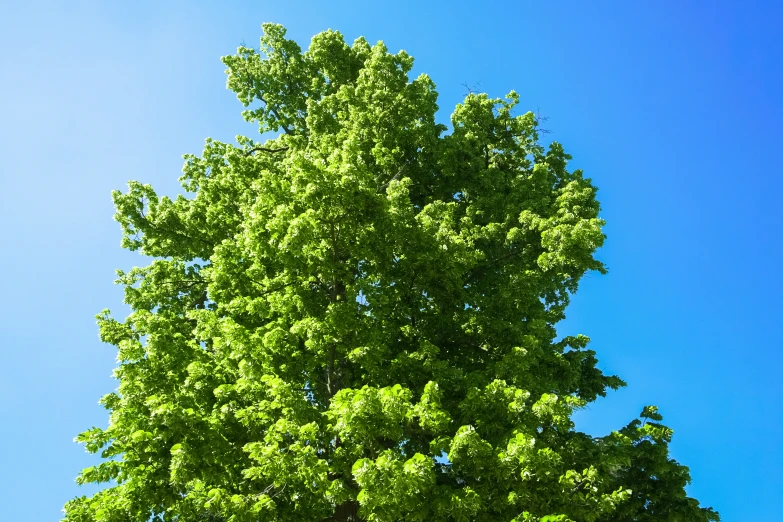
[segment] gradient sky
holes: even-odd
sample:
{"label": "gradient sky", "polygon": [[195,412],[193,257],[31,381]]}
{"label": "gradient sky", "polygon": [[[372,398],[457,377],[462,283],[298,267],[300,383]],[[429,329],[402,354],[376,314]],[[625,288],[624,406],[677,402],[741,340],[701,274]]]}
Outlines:
{"label": "gradient sky", "polygon": [[548,139],[560,141],[598,186],[609,241],[599,254],[610,270],[607,276],[589,275],[583,283],[560,333],[590,335],[604,370],[619,374],[629,385],[577,415],[578,428],[600,436],[625,424],[647,404],[657,404],[675,433],[672,455],[692,469],[691,495],[720,511],[725,521],[782,521],[783,459],[781,402],[781,256],[782,179],[777,155],[783,148],[783,29],[783,8],[773,2],[687,1],[563,1],[467,2],[225,1],[43,2],[0,1],[0,219],[6,225],[0,244],[0,336],[3,342],[0,378],[0,493],[3,520],[46,521],[58,519],[65,500],[95,488],[78,488],[73,480],[79,469],[96,462],[71,440],[77,433],[108,419],[96,400],[113,389],[114,348],[99,342],[93,316],[106,306],[123,317],[122,290],[112,284],[115,269],[147,263],[137,255],[121,251],[109,193],[133,179],[151,183],[162,193],[176,194],[183,152],[200,152],[205,137],[227,140],[256,131],[241,120],[241,106],[226,88],[220,56],[233,53],[240,43],[257,46],[262,21],[282,22],[304,47],[314,33],[333,27],[351,41],[360,34],[416,57],[415,73],[427,72],[439,87],[443,122],[469,87],[500,97],[513,88],[521,95],[521,108],[547,116]]}

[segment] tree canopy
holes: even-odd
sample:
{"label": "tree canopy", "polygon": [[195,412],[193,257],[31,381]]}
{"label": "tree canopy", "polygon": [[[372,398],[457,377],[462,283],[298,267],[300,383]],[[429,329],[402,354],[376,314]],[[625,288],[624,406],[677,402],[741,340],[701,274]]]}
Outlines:
{"label": "tree canopy", "polygon": [[172,199],[158,196],[150,185],[130,181],[128,192],[113,192],[124,247],[151,257],[148,266],[117,273],[132,313],[121,321],[106,311],[97,316],[102,340],[118,348],[117,390],[100,401],[111,412],[108,427],[88,429],[76,439],[104,460],[79,474],[79,483],[108,483],[101,492],[67,502],[65,521],[423,521],[718,521],[718,515],[687,496],[688,469],[668,457],[671,432],[653,406],[616,432],[597,438],[575,430],[571,413],[625,383],[600,371],[586,336],[559,336],[555,328],[586,271],[606,271],[593,254],[605,241],[595,187],[581,171],[568,169],[569,156],[560,144],[541,145],[536,115],[514,113],[520,97],[513,92],[501,99],[471,92],[453,111],[450,128],[438,123],[436,86],[426,74],[411,79],[412,57],[360,38],[349,46],[335,30],[317,34],[304,52],[279,25],[265,24],[259,50],[241,46],[236,55],[224,57],[230,87],[245,106],[245,120],[258,123],[260,139],[239,136],[235,145],[208,139],[202,156],[186,155],[181,181],[185,194]]}

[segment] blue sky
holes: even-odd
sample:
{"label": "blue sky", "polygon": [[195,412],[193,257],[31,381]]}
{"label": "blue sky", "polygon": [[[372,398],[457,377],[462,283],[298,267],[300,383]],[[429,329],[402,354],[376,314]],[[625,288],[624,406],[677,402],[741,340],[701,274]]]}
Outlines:
{"label": "blue sky", "polygon": [[781,7],[772,2],[605,2],[421,2],[197,2],[34,2],[3,2],[0,35],[0,218],[5,225],[0,260],[0,334],[4,343],[0,377],[0,482],[4,520],[55,521],[64,502],[81,492],[73,480],[79,469],[95,462],[71,441],[78,432],[108,420],[96,400],[112,389],[113,348],[99,343],[93,316],[105,306],[123,315],[121,289],[112,285],[115,270],[145,263],[145,259],[121,250],[109,193],[132,179],[152,183],[161,193],[177,193],[182,153],[200,151],[205,137],[227,140],[256,131],[241,120],[239,104],[226,88],[220,56],[233,53],[241,42],[256,46],[262,21],[280,22],[305,46],[316,32],[330,28],[341,30],[349,41],[361,35],[416,56],[416,72],[427,72],[438,85],[443,121],[465,93],[464,83],[499,97],[514,88],[521,96],[521,108],[548,116],[549,138],[560,141],[599,187],[608,240],[600,254],[610,274],[587,276],[560,332],[591,335],[603,368],[624,378],[630,385],[578,413],[578,428],[599,435],[624,425],[647,404],[657,404],[675,433],[672,455],[692,469],[691,494],[722,512],[723,520],[783,521],[779,504],[783,489],[783,415],[779,404],[783,330],[781,291],[783,183],[776,151],[783,150]]}

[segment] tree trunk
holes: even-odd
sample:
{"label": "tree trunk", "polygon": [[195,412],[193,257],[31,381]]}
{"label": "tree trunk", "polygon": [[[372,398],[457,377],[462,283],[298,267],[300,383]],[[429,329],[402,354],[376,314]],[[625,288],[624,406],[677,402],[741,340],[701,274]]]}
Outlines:
{"label": "tree trunk", "polygon": [[336,506],[334,514],[322,522],[361,522],[362,519],[358,516],[359,503],[355,501],[348,501],[337,506]]}

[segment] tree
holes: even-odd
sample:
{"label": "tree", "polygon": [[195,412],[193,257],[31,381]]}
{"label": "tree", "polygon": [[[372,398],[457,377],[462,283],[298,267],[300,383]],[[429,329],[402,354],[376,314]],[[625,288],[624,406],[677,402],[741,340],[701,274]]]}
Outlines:
{"label": "tree", "polygon": [[574,430],[572,412],[625,383],[602,373],[584,335],[557,338],[555,327],[586,271],[606,271],[593,254],[604,240],[595,187],[579,170],[567,170],[569,157],[559,143],[541,146],[533,113],[514,115],[519,96],[513,92],[502,100],[471,92],[452,114],[450,131],[436,121],[436,89],[426,74],[409,80],[413,58],[358,39],[349,47],[339,32],[318,33],[305,53],[278,25],[265,24],[260,51],[242,46],[235,56],[224,57],[230,87],[246,107],[245,119],[258,123],[263,143],[239,136],[236,146],[208,139],[202,156],[186,155],[181,183],[189,197],[159,197],[151,186],[131,181],[127,193],[113,193],[125,247],[153,258],[148,266],[118,273],[132,312],[123,322],[104,312],[98,316],[101,339],[118,348],[118,389],[101,400],[110,413],[109,427],[88,429],[76,439],[106,460],[80,473],[79,483],[110,483],[102,492],[67,503],[66,521],[443,521],[718,521],[718,514],[685,495],[689,470],[668,457],[669,430],[653,406],[621,430],[597,439]]}

